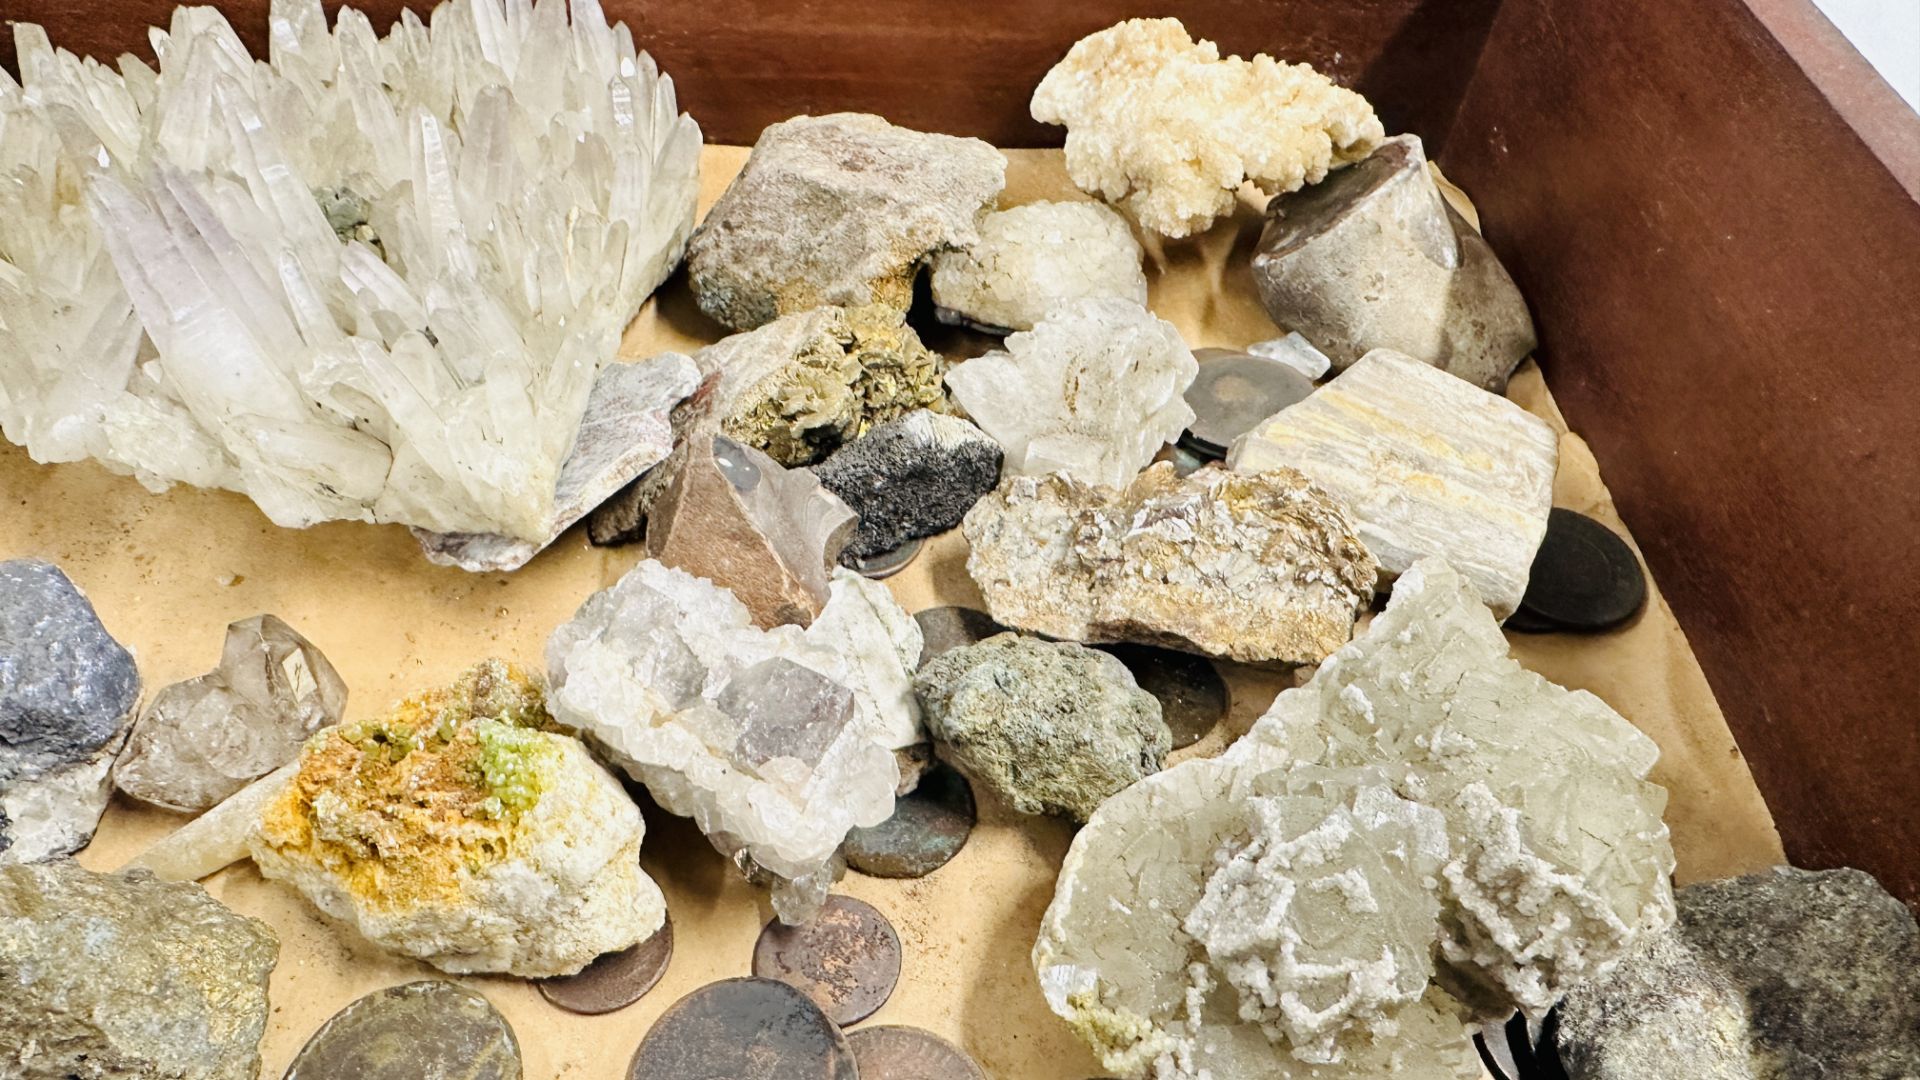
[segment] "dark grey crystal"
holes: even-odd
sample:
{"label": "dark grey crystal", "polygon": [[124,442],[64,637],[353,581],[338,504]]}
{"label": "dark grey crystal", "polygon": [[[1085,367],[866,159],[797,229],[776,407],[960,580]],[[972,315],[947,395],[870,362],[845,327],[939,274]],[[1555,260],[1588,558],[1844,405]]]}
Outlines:
{"label": "dark grey crystal", "polygon": [[860,515],[860,524],[840,560],[844,565],[901,547],[907,541],[940,533],[957,525],[970,508],[998,484],[1003,454],[998,444],[965,420],[921,410],[875,428],[840,449],[814,470],[822,484]]}

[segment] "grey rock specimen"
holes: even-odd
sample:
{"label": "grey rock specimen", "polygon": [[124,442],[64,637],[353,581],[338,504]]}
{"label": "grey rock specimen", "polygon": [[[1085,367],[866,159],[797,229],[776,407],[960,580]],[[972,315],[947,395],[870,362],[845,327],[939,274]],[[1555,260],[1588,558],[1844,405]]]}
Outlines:
{"label": "grey rock specimen", "polygon": [[355,1000],[331,1018],[309,1039],[285,1074],[285,1080],[520,1080],[523,1074],[518,1041],[506,1019],[482,995],[447,981],[423,980],[379,990]]}
{"label": "grey rock specimen", "polygon": [[1440,556],[1466,577],[1499,619],[1511,614],[1523,597],[1534,557],[1547,531],[1559,445],[1552,427],[1515,404],[1401,354],[1378,349],[1303,400],[1275,414],[1234,442],[1226,461],[1235,471],[1260,471],[1284,466],[1297,470],[1348,509],[1363,541],[1388,575],[1398,575],[1423,557]]}
{"label": "grey rock specimen", "polygon": [[197,885],[160,882],[147,873],[98,874],[60,858],[40,864],[0,866],[0,1074],[14,1080],[256,1080],[260,1067],[259,1043],[266,1027],[268,978],[278,958],[278,940],[264,923],[232,913]]}
{"label": "grey rock specimen", "polygon": [[1139,688],[1124,664],[1109,654],[1067,642],[1052,643],[1007,632],[942,654],[918,672],[913,685],[942,756],[1024,814],[1061,814],[1084,823],[1107,797],[1161,768],[1171,740],[1157,699]]}
{"label": "grey rock specimen", "polygon": [[1534,325],[1515,284],[1483,238],[1446,203],[1432,177],[1418,136],[1398,135],[1381,143],[1367,158],[1304,189],[1274,198],[1268,207],[1268,221],[1252,261],[1254,277],[1265,306],[1276,323],[1301,333],[1343,370],[1375,348],[1398,350],[1496,394],[1536,343]]}
{"label": "grey rock specimen", "polygon": [[921,410],[877,427],[843,447],[814,469],[821,483],[859,514],[859,524],[842,557],[843,564],[891,551],[913,539],[934,535],[958,525],[972,506],[998,484],[1003,454],[999,444],[971,424],[953,417]]}
{"label": "grey rock specimen", "polygon": [[817,117],[801,116],[765,128],[741,171],[707,215],[689,246],[690,283],[702,310],[728,327],[751,330],[780,316],[825,305],[882,304],[904,312],[911,302],[913,278],[921,262],[936,252],[968,247],[979,241],[978,225],[1005,185],[1005,158],[984,141],[901,129],[871,114],[843,113]]}
{"label": "grey rock specimen", "polygon": [[110,795],[109,770],[125,738],[138,698],[139,680],[132,655],[107,633],[84,594],[53,564],[24,558],[0,563],[0,863],[35,860],[75,851],[89,843]]}
{"label": "grey rock specimen", "polygon": [[1575,1080],[1620,1080],[1670,1076],[1701,1080],[1907,1080],[1920,1075],[1920,929],[1910,911],[1866,873],[1849,869],[1816,872],[1780,867],[1759,874],[1691,885],[1677,892],[1678,922],[1606,975],[1574,990],[1562,1006],[1558,1048]]}
{"label": "grey rock specimen", "polygon": [[292,761],[308,736],[342,718],[347,695],[345,683],[317,647],[274,615],[258,615],[229,624],[220,664],[210,673],[163,688],[145,708],[114,771],[115,784],[129,796],[164,808],[186,812],[205,811],[259,777]]}

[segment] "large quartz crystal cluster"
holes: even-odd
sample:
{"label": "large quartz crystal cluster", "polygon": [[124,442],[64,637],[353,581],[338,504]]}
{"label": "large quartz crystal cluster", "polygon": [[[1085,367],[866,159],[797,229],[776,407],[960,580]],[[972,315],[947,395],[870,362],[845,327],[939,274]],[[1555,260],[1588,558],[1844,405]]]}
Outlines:
{"label": "large quartz crystal cluster", "polygon": [[1177,18],[1128,20],[1080,40],[1040,83],[1030,105],[1035,120],[1068,127],[1065,150],[1068,172],[1079,187],[1118,205],[1147,228],[1174,238],[1200,231],[1232,209],[1240,186],[1249,179],[1270,195],[1318,181],[1330,170],[1364,157],[1385,131],[1364,97],[1336,85],[1307,65],[1288,65],[1265,55],[1221,58],[1214,42],[1192,40]]}
{"label": "large quartz crystal cluster", "polygon": [[174,482],[244,491],[276,523],[301,526],[332,519],[402,522],[438,533],[496,534],[537,545],[551,539],[557,486],[592,391],[628,320],[677,261],[693,225],[699,130],[676,109],[672,85],[593,2],[575,4],[450,0],[426,23],[408,11],[384,38],[350,8],[330,31],[318,0],[274,0],[269,17],[270,62],[258,63],[214,8],[184,6],[154,39],[158,71],[128,57],[117,72],[54,50],[36,27],[18,29],[22,84],[0,79],[0,297],[0,427],[42,462],[94,458],[159,490]]}
{"label": "large quartz crystal cluster", "polygon": [[902,773],[895,754],[925,741],[910,681],[922,646],[918,628],[882,585],[837,569],[828,602],[809,627],[756,628],[745,605],[714,583],[646,559],[610,588],[591,597],[550,639],[547,649],[555,714],[595,742],[670,811],[693,818],[714,845],[751,875],[771,877],[775,909],[785,922],[804,922],[819,908],[836,873],[835,854],[850,827],[876,825],[891,815]]}

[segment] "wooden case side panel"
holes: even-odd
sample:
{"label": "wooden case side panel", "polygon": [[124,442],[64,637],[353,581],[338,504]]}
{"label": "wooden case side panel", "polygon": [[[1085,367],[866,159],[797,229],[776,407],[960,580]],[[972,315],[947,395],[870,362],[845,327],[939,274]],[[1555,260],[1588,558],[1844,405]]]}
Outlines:
{"label": "wooden case side panel", "polygon": [[1911,161],[1892,151],[1920,136],[1920,122],[1883,86],[1869,141],[1856,129],[1878,81],[1857,55],[1828,41],[1777,37],[1743,0],[1628,5],[1577,0],[1509,0],[1500,13],[1443,155],[1447,172],[1475,194],[1491,237],[1535,307],[1542,334],[1541,361],[1563,411],[1593,445],[1624,513],[1697,651],[1796,864],[1863,867],[1911,903],[1920,897],[1920,602],[1920,213]]}

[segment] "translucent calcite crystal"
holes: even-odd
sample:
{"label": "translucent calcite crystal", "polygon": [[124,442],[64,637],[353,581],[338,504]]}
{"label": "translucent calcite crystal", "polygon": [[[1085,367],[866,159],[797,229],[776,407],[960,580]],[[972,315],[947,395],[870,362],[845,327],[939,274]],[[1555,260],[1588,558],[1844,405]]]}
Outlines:
{"label": "translucent calcite crystal", "polygon": [[592,740],[671,812],[693,818],[713,844],[750,873],[772,878],[774,908],[785,922],[804,922],[817,910],[836,874],[836,851],[850,827],[876,825],[891,815],[901,775],[894,753],[924,741],[910,679],[922,647],[918,627],[881,585],[840,569],[833,574],[829,600],[809,627],[756,628],[745,604],[711,582],[645,559],[611,588],[594,595],[548,640],[547,653],[555,715]]}
{"label": "translucent calcite crystal", "polygon": [[[0,86],[0,172],[19,178],[0,195],[0,422],[41,461],[93,457],[158,489],[175,482],[244,491],[278,524],[301,526],[332,519],[401,522],[439,533],[485,533],[538,544],[548,538],[560,476],[599,371],[613,356],[621,330],[678,259],[693,225],[699,130],[675,108],[672,85],[596,5],[454,0],[425,22],[409,11],[384,38],[350,8],[330,31],[318,0],[274,0],[268,22],[269,62],[255,63],[236,32],[210,7],[183,7],[154,39],[158,72],[126,57],[120,74],[53,52],[37,29],[19,33],[23,87]],[[99,256],[103,246],[123,292],[115,295]]]}
{"label": "translucent calcite crystal", "polygon": [[1144,306],[1149,298],[1141,248],[1124,218],[1100,204],[1089,202],[1036,202],[989,214],[980,222],[980,240],[969,247],[935,256],[930,276],[931,294],[943,320],[1000,332],[1030,329],[1054,308],[1072,300],[1105,296],[1128,300]]}
{"label": "translucent calcite crystal", "polygon": [[1084,483],[1119,487],[1129,482],[1165,444],[1175,441],[1195,417],[1183,396],[1199,367],[1175,328],[1134,301],[1111,298],[1077,300],[1057,307],[1031,330],[1008,336],[1006,352],[992,352],[957,366],[945,378],[955,402],[1005,449],[1005,470],[1017,476],[1061,472]]}
{"label": "translucent calcite crystal", "polygon": [[1065,150],[1069,174],[1080,188],[1116,204],[1147,228],[1174,238],[1200,231],[1232,209],[1240,186],[1249,179],[1270,195],[1319,181],[1329,170],[1364,157],[1385,132],[1365,98],[1332,82],[1306,65],[1289,65],[1265,55],[1221,58],[1214,42],[1192,40],[1178,19],[1131,19],[1080,40],[1042,80],[1031,101],[1034,119],[1068,127]]}
{"label": "translucent calcite crystal", "polygon": [[600,955],[632,946],[659,929],[665,918],[664,897],[637,861],[645,823],[620,785],[576,739],[552,732],[539,683],[512,665],[488,660],[451,686],[402,701],[386,716],[330,728],[308,741],[295,772],[267,802],[248,842],[263,877],[287,882],[329,916],[345,921],[376,944],[452,972],[503,972],[535,978],[574,973]]}

